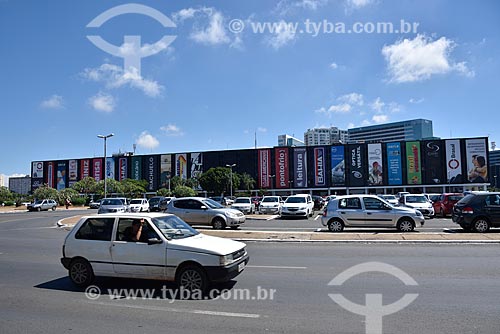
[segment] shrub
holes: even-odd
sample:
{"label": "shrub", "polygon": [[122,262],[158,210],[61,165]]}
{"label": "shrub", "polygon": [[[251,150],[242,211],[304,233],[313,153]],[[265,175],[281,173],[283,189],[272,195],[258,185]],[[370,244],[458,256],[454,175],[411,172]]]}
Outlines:
{"label": "shrub", "polygon": [[86,203],[86,198],[84,197],[77,197],[72,199],[72,205],[77,206],[84,206]]}
{"label": "shrub", "polygon": [[6,206],[14,206],[15,204],[15,202],[11,201],[5,201],[4,204]]}

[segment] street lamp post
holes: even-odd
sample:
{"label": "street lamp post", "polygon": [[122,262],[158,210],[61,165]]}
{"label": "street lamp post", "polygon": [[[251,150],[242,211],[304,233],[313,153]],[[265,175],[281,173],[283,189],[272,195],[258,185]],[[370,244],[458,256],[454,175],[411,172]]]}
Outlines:
{"label": "street lamp post", "polygon": [[111,133],[107,135],[97,135],[98,138],[104,139],[104,198],[108,197],[107,196],[107,181],[106,163],[106,159],[107,139],[115,135],[113,134],[115,133]]}
{"label": "street lamp post", "polygon": [[[270,188],[273,189],[274,187],[274,181],[275,175],[270,175],[268,176],[271,180]],[[274,189],[272,193],[274,196]]]}
{"label": "street lamp post", "polygon": [[232,168],[236,166],[236,164],[225,164],[227,165],[225,166],[230,168],[230,194],[231,198],[233,196],[232,189],[233,185]]}

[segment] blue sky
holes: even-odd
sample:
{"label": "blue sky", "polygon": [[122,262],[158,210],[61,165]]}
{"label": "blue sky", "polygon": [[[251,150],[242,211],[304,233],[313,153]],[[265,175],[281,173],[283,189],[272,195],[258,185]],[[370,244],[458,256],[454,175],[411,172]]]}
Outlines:
{"label": "blue sky", "polygon": [[[125,14],[111,18],[98,27],[86,27],[98,15],[116,6],[132,4],[126,1],[50,1],[0,0],[1,74],[0,78],[2,119],[0,174],[30,174],[30,161],[103,156],[103,143],[98,134],[116,134],[108,142],[108,152],[131,151],[136,143],[136,154],[190,152],[253,147],[256,132],[258,146],[276,146],[279,134],[290,134],[301,139],[308,128],[334,126],[342,128],[419,118],[432,119],[435,134],[443,138],[485,136],[500,143],[498,102],[500,90],[500,3],[496,1],[459,1],[437,0],[409,1],[368,0],[136,1],[163,13],[176,27],[165,27],[155,19],[142,14]],[[142,48],[159,52],[140,60],[141,69],[124,69],[124,57],[131,52],[124,35],[140,35]],[[402,21],[419,24],[416,30],[405,33],[370,33],[366,31],[383,22],[389,22],[398,30]],[[121,46],[119,56],[108,54],[88,40],[87,35],[98,35],[111,44]],[[273,31],[258,32],[253,29],[268,22],[276,24]],[[177,36],[171,44],[153,45],[165,35]],[[367,29],[360,33],[347,33],[357,21]],[[336,33],[328,33],[329,24],[337,25]]]}

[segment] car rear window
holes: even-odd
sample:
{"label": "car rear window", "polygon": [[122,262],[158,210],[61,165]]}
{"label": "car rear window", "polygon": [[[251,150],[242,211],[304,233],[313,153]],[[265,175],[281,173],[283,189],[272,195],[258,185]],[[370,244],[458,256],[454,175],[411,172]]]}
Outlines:
{"label": "car rear window", "polygon": [[472,200],[477,196],[473,194],[468,194],[470,195],[467,195],[460,200],[459,201],[457,204],[460,205],[467,205],[472,202]]}
{"label": "car rear window", "polygon": [[113,230],[114,218],[90,218],[84,222],[74,237],[77,239],[91,240],[104,241],[111,241],[112,231]]}
{"label": "car rear window", "polygon": [[451,195],[453,196],[449,196],[448,199],[450,201],[458,201],[462,199],[463,197],[464,196],[456,195]]}

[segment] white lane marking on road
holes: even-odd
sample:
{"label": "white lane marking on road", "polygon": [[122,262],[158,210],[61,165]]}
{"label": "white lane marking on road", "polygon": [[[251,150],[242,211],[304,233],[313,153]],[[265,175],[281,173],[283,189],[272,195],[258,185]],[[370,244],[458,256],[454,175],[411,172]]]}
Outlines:
{"label": "white lane marking on road", "polygon": [[120,307],[126,308],[139,309],[158,311],[163,311],[179,313],[197,314],[218,316],[229,317],[252,318],[260,318],[260,314],[242,313],[227,312],[223,312],[203,310],[189,310],[174,308],[162,307],[148,306],[128,305],[111,303],[97,302],[88,302],[91,304]]}
{"label": "white lane marking on road", "polygon": [[304,270],[308,268],[306,267],[286,266],[262,266],[248,265],[247,268],[256,268],[273,269],[300,269]]}
{"label": "white lane marking on road", "polygon": [[321,217],[321,215],[317,215],[314,219],[315,221]]}
{"label": "white lane marking on road", "polygon": [[266,221],[272,220],[277,218],[280,216],[278,215],[274,215],[276,216],[272,216],[266,219]]}

